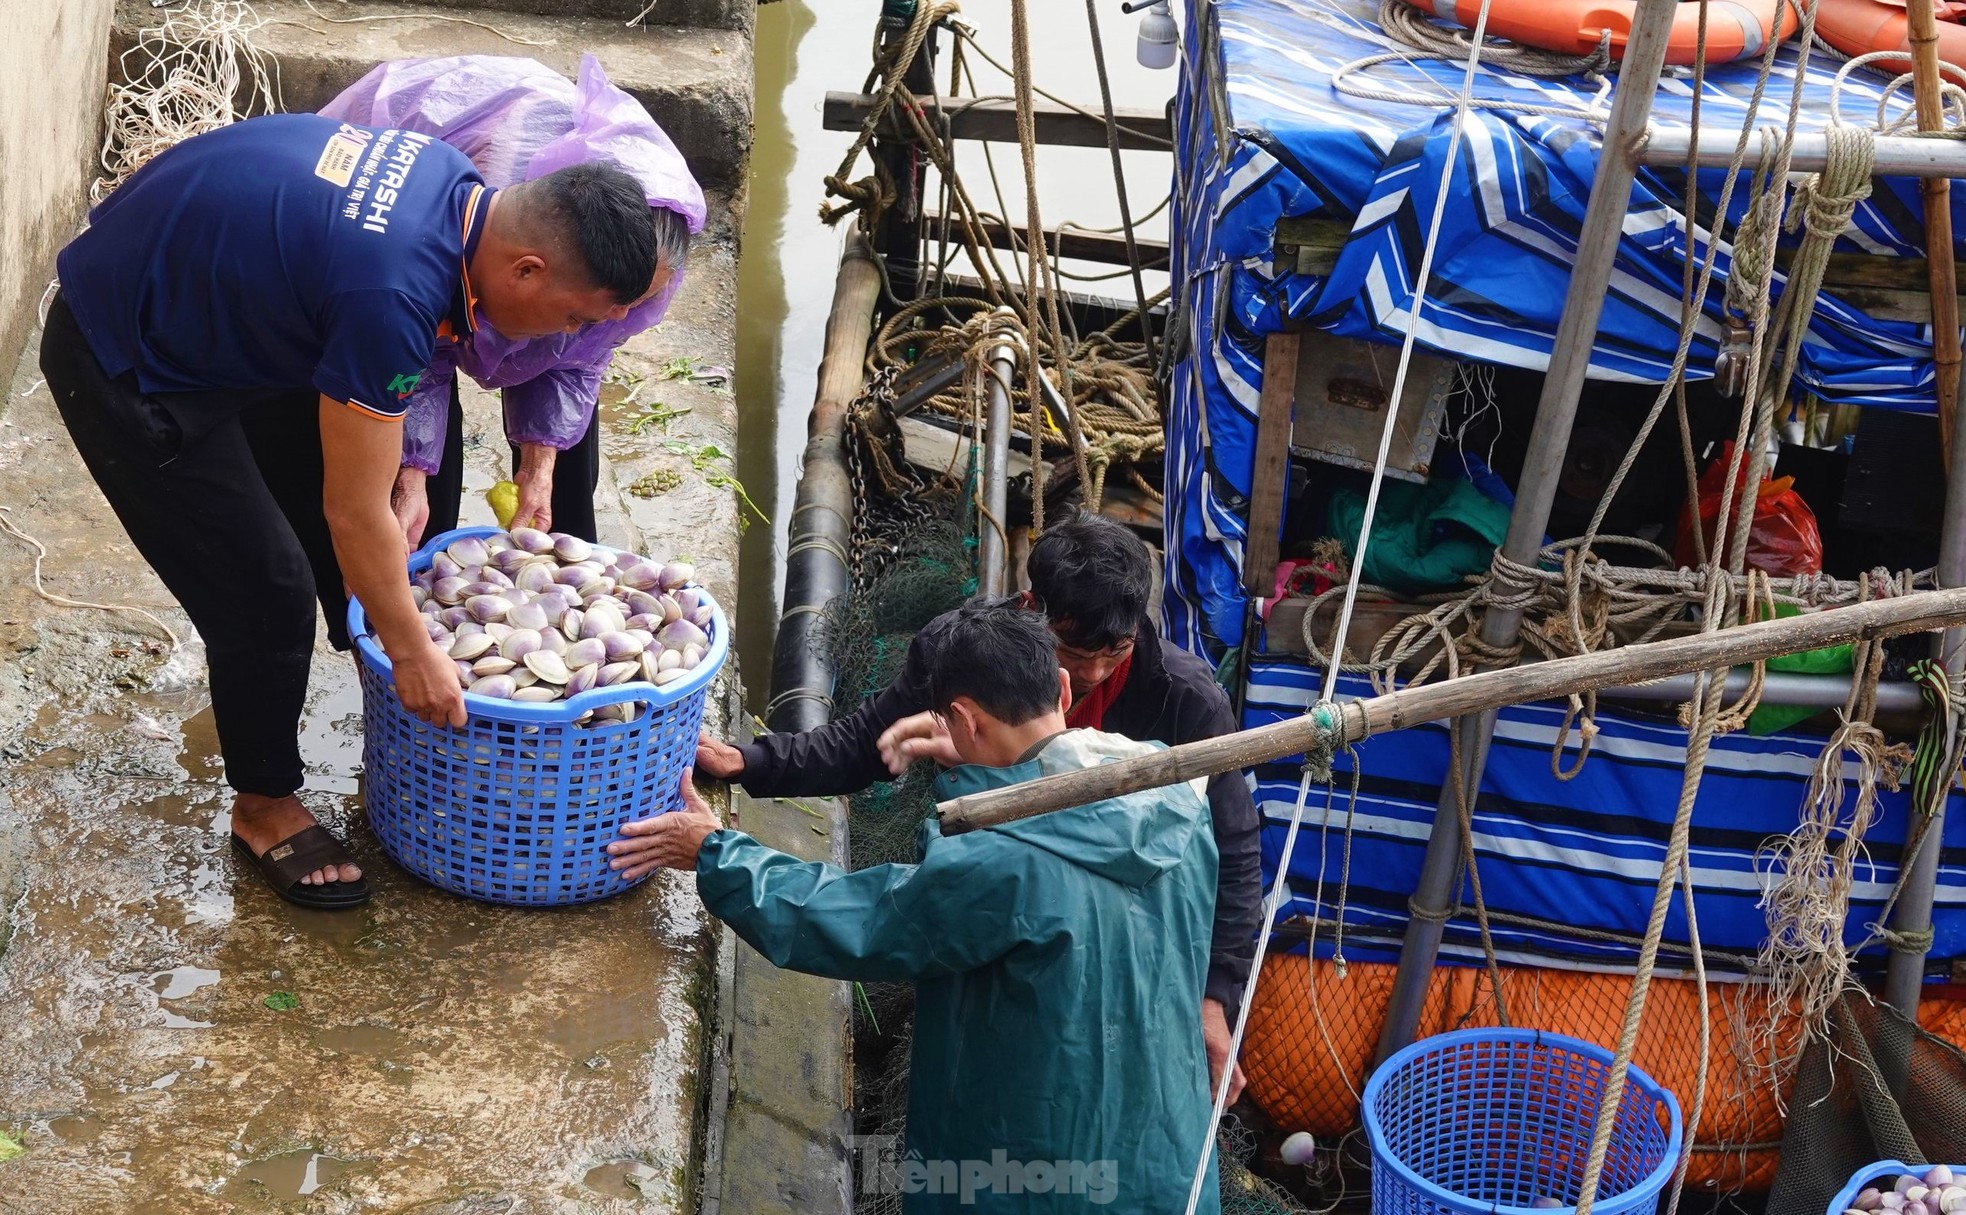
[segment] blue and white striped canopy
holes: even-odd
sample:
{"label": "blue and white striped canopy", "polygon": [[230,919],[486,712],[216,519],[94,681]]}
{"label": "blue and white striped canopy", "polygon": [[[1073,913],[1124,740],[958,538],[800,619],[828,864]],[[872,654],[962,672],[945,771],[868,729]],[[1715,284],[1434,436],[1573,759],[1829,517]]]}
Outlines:
{"label": "blue and white striped canopy", "polygon": [[[1240,573],[1264,339],[1290,320],[1355,338],[1398,344],[1414,311],[1414,284],[1464,66],[1435,60],[1390,63],[1352,79],[1415,98],[1413,105],[1361,99],[1336,92],[1330,81],[1345,64],[1400,48],[1374,25],[1372,0],[1190,0],[1176,116],[1173,267],[1188,344],[1168,405],[1167,620],[1173,638],[1194,650],[1240,643],[1245,609]],[[1597,90],[1586,81],[1537,79],[1484,68],[1475,81],[1478,97],[1576,109],[1576,118],[1476,110],[1468,122],[1417,332],[1419,345],[1451,357],[1535,369],[1547,366],[1600,146],[1599,129],[1583,117]],[[1688,228],[1683,215],[1684,173],[1645,171],[1635,188],[1592,360],[1593,377],[1631,382],[1661,382],[1676,348]],[[1874,318],[1827,294],[1820,302],[1799,363],[1802,387],[1827,401],[1931,412],[1934,388],[1929,326]],[[1915,181],[1889,180],[1859,210],[1843,248],[1881,255],[1922,256],[1923,220]],[[1351,234],[1329,275],[1307,275],[1271,259],[1279,219],[1311,215],[1350,223]],[[1712,67],[1701,92],[1701,127],[1739,130],[1754,86],[1755,63]],[[1728,260],[1724,243],[1691,356],[1691,376],[1709,377],[1717,349]],[[1660,84],[1652,118],[1658,126],[1690,125],[1693,97],[1689,73],[1676,69]],[[1818,61],[1806,71],[1800,128],[1827,126],[1835,65]],[[1757,115],[1759,125],[1783,124],[1797,72],[1793,50],[1783,50]],[[1883,80],[1858,73],[1842,89],[1840,111],[1853,124],[1874,121]],[[1710,223],[1725,172],[1701,173],[1695,214]],[[1966,191],[1954,191],[1955,231],[1966,236]],[[1703,257],[1709,232],[1696,222],[1689,235]],[[1743,179],[1730,209],[1737,214],[1749,191]]]}

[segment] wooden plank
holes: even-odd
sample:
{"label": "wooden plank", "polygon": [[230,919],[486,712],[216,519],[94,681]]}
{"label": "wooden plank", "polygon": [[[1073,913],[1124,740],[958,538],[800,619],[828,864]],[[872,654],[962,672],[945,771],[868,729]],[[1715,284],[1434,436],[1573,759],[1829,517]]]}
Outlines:
{"label": "wooden plank", "polygon": [[[954,139],[1017,143],[1015,108],[1011,100],[943,97],[936,98]],[[1034,107],[1035,141],[1042,145],[1106,148],[1105,122],[1097,116],[1039,100]],[[1121,149],[1168,151],[1172,145],[1172,132],[1165,111],[1122,109],[1114,113]],[[836,91],[827,93],[823,105],[823,127],[828,131],[859,131],[877,99],[873,95]],[[888,137],[913,135],[913,127],[898,116],[891,116],[877,133]]]}
{"label": "wooden plank", "polygon": [[1296,331],[1283,331],[1266,338],[1263,381],[1259,401],[1247,534],[1243,558],[1244,588],[1247,595],[1267,597],[1274,589],[1275,570],[1279,557],[1300,337]]}
{"label": "wooden plank", "polygon": [[[1123,266],[1128,265],[1126,243],[1124,235],[1067,230],[1046,233],[1046,250],[1066,258]],[[1021,224],[1005,225],[993,217],[983,220],[983,231],[987,243],[995,248],[1008,250],[1021,247],[1026,241],[1026,226]],[[1167,241],[1144,238],[1135,234],[1135,244],[1141,254],[1143,269],[1164,269],[1168,264],[1169,250]],[[942,220],[940,212],[931,210],[924,214],[925,233],[931,240],[939,230]],[[960,228],[951,222],[951,244],[960,238]]]}
{"label": "wooden plank", "polygon": [[[970,438],[915,416],[898,419],[909,462],[933,474],[951,472],[960,478],[968,466]],[[1164,526],[1162,506],[1117,475],[1108,480],[1100,513],[1141,530],[1157,532]],[[1028,442],[1020,432],[1014,432],[1007,462],[1007,475],[1012,479],[1029,474]]]}
{"label": "wooden plank", "polygon": [[1293,756],[1334,733],[1347,742],[1496,708],[1700,671],[1713,671],[1780,655],[1966,624],[1966,587],[1910,594],[1696,635],[1482,672],[1359,701],[1317,706],[1306,715],[1097,767],[947,800],[936,807],[943,834],[955,834],[1128,793],[1247,768]]}

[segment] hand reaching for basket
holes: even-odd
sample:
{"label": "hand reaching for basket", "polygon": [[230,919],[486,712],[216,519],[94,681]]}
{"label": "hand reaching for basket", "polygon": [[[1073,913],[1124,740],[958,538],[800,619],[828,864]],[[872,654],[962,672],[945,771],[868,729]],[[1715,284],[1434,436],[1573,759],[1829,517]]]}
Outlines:
{"label": "hand reaching for basket", "polygon": [[703,840],[724,825],[694,788],[690,773],[685,771],[681,779],[682,806],[679,810],[624,824],[620,832],[629,838],[607,844],[611,869],[621,873],[629,881],[639,880],[660,867],[694,871]]}

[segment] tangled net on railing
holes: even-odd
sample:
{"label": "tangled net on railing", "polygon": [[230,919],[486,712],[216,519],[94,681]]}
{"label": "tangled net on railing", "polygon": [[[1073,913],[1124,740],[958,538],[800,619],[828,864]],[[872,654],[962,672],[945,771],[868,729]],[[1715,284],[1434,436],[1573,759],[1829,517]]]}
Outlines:
{"label": "tangled net on railing", "polygon": [[[1140,493],[1158,503],[1161,492],[1142,475],[1137,466],[1160,458],[1164,450],[1164,427],[1157,407],[1148,350],[1142,343],[1121,341],[1116,335],[1134,322],[1137,311],[1126,314],[1108,328],[1071,341],[1061,362],[1054,344],[1024,324],[1016,314],[998,310],[983,299],[944,296],[916,301],[894,312],[876,337],[872,359],[877,368],[900,368],[929,359],[959,359],[967,369],[964,379],[927,401],[924,408],[968,423],[980,422],[990,351],[1005,342],[1027,348],[1035,343],[1042,372],[1069,406],[1070,416],[1058,429],[1046,428],[1040,437],[1047,454],[1079,456],[1084,507],[1098,510],[1109,473],[1117,466]],[[927,330],[913,327],[924,314],[938,310],[954,312],[966,309],[973,313],[962,324]]]}
{"label": "tangled net on railing", "polygon": [[252,35],[266,23],[244,0],[207,0],[163,15],[161,23],[143,30],[119,59],[119,79],[108,86],[100,162],[106,174],[92,185],[92,201],[98,201],[157,154],[183,141],[256,114],[272,113],[280,108],[277,64],[254,45]]}

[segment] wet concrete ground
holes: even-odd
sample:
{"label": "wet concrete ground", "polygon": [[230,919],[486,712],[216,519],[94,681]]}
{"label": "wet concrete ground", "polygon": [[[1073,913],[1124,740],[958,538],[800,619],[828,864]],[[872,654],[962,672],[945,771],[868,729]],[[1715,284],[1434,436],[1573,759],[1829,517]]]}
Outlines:
{"label": "wet concrete ground", "polygon": [[[0,1130],[26,1149],[0,1168],[0,1212],[22,1215],[200,1215],[205,1212],[417,1212],[423,1215],[678,1211],[693,1203],[707,992],[714,982],[712,931],[687,879],[666,874],[613,901],[575,910],[519,911],[471,902],[420,884],[389,863],[361,820],[361,705],[350,659],[319,646],[305,725],[308,805],[351,841],[378,894],[356,913],[309,913],[282,902],[228,852],[227,805],[195,639],[170,656],[155,626],[128,616],[52,606],[31,595],[31,550],[0,538],[0,749],[6,771],[0,835]],[[689,411],[652,435],[628,436],[622,409],[608,415],[609,486],[631,484],[660,467],[676,470],[676,486],[648,498],[612,495],[601,538],[619,543],[640,532],[653,556],[689,553],[720,595],[732,584],[738,526],[732,494],[693,476],[689,450],[733,442],[730,398],[709,388],[659,379],[665,361],[732,350],[734,253],[727,236],[702,259],[669,323],[631,345],[620,364],[663,390],[643,393]],[[29,357],[0,411],[0,506],[50,548],[46,580],[60,594],[142,606],[185,633],[186,622],[131,548],[69,446]],[[481,497],[502,455],[494,397],[466,394],[474,442],[466,521],[490,521]]]}

